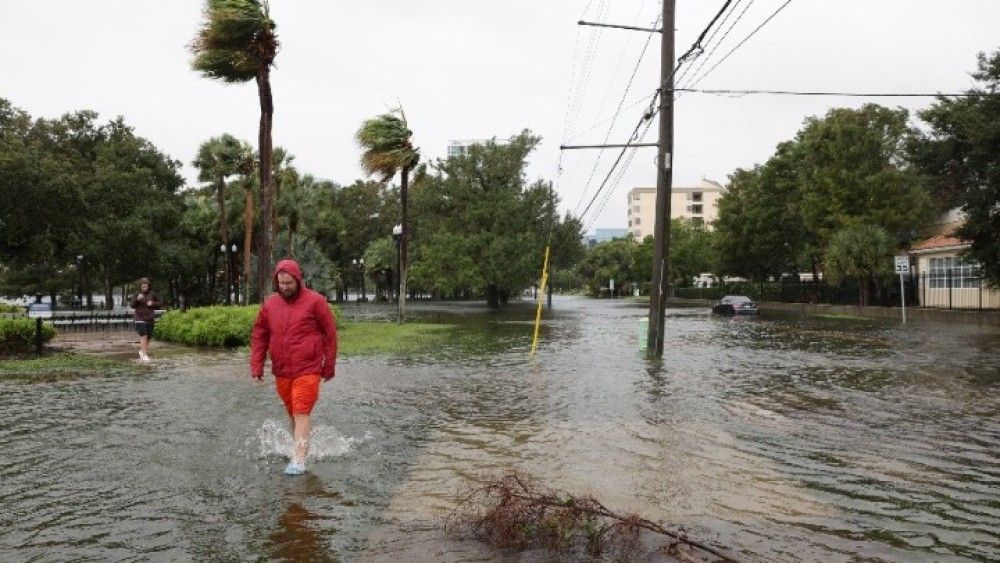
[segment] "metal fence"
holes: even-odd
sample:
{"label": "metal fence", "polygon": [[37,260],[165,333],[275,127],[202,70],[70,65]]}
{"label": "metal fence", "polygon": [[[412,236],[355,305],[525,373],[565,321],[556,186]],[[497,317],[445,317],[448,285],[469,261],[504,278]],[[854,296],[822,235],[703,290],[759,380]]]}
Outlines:
{"label": "metal fence", "polygon": [[[59,331],[81,332],[86,331],[99,331],[128,330],[134,327],[133,313],[121,311],[101,311],[97,310],[83,311],[57,311],[53,312],[52,317],[43,319],[47,323],[52,325]],[[27,313],[9,313],[1,315],[4,318],[27,318]]]}
{"label": "metal fence", "polygon": [[[861,289],[859,280],[846,280],[836,285],[825,282],[802,281],[797,278],[786,278],[780,281],[758,282],[741,282],[722,284],[711,287],[692,287],[676,288],[675,295],[680,298],[719,299],[726,295],[745,295],[757,301],[770,301],[796,303],[823,303],[843,305],[859,305],[861,301]],[[1000,309],[1000,289],[992,288],[981,278],[968,276],[966,271],[956,269],[939,272],[913,274],[904,277],[903,289],[906,295],[906,305],[948,309],[970,309],[975,310]],[[868,283],[868,306],[900,307],[901,290],[898,276],[876,277]]]}

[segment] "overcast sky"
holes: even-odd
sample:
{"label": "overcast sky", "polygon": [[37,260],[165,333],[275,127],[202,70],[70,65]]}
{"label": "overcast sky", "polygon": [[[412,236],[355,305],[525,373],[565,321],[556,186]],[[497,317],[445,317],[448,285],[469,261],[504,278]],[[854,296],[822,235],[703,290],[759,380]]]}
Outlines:
{"label": "overcast sky", "polygon": [[[560,143],[623,142],[635,126],[659,75],[659,36],[651,40],[618,120],[612,121],[648,33],[577,27],[579,18],[649,27],[661,9],[658,0],[376,0],[344,2],[325,0],[271,0],[281,47],[272,77],[275,105],[274,142],[294,153],[299,170],[346,185],[361,176],[353,135],[362,120],[402,102],[425,159],[444,157],[449,139],[506,137],[527,128],[544,138],[541,147],[531,157],[530,177],[556,181],[564,210],[582,210],[606,175],[616,152],[565,151],[558,175]],[[191,72],[188,45],[201,19],[202,0],[0,0],[3,30],[0,36],[0,96],[37,117],[53,117],[76,109],[95,109],[104,121],[119,115],[174,159],[181,160],[189,183],[195,178],[191,162],[201,141],[226,131],[256,144],[258,105],[255,85],[225,85]],[[1000,49],[1000,0],[795,0],[699,84],[700,88],[831,90],[890,92],[959,92],[970,87],[976,52]],[[674,185],[692,185],[704,176],[724,183],[732,170],[766,160],[777,143],[793,136],[804,118],[840,106],[859,106],[868,100],[836,98],[732,97],[686,94],[677,99]],[[625,227],[625,194],[631,187],[655,185],[654,149],[639,149],[620,181],[608,182],[609,202],[598,215],[600,197],[584,221],[592,227]],[[707,70],[786,0],[742,0],[722,31],[749,7],[701,72]],[[677,0],[677,53],[683,52],[724,2],[720,0]],[[873,100],[916,110],[932,103],[927,99]],[[655,141],[655,125],[646,140]]]}

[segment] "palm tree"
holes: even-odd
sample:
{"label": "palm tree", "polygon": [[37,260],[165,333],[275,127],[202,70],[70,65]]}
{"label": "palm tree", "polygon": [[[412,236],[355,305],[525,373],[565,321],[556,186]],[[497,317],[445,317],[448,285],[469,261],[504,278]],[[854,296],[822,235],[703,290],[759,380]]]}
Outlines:
{"label": "palm tree", "polygon": [[[257,292],[263,291],[269,284],[272,257],[271,236],[272,207],[274,202],[272,176],[272,134],[273,103],[270,82],[270,70],[276,56],[279,44],[275,32],[275,23],[270,19],[267,0],[206,0],[204,21],[190,47],[195,55],[192,67],[206,77],[230,83],[256,81],[261,111],[259,126],[259,171],[261,191],[261,228],[257,232],[258,267],[257,272]],[[255,293],[254,300],[258,301],[261,294]]]}
{"label": "palm tree", "polygon": [[200,146],[197,157],[192,164],[199,169],[198,181],[212,183],[215,194],[219,212],[220,243],[229,245],[229,228],[226,207],[226,178],[238,173],[240,169],[242,148],[240,141],[231,135],[226,134],[211,138]]}
{"label": "palm tree", "polygon": [[399,278],[399,322],[405,321],[405,300],[407,292],[408,252],[408,188],[410,171],[419,163],[419,149],[412,145],[412,132],[408,126],[402,107],[363,122],[356,135],[356,139],[364,151],[361,158],[362,168],[370,175],[379,175],[383,184],[389,181],[398,171],[401,175],[400,195],[401,201],[400,269]]}

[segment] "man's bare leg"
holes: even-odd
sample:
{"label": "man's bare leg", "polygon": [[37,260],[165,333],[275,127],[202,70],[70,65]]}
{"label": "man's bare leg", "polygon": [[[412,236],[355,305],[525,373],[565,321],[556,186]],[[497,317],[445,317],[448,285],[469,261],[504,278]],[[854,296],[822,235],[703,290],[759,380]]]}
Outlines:
{"label": "man's bare leg", "polygon": [[306,414],[296,414],[291,416],[291,421],[294,450],[292,462],[302,464],[304,463],[308,452],[311,427],[310,415]]}
{"label": "man's bare leg", "polygon": [[148,355],[149,337],[147,336],[140,336],[140,357],[143,359],[147,359]]}

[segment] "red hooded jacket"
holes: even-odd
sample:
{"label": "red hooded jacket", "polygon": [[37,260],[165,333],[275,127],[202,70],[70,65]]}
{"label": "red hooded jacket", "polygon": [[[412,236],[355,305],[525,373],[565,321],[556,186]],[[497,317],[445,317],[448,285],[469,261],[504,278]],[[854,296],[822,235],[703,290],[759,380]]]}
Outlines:
{"label": "red hooded jacket", "polygon": [[277,273],[282,272],[292,275],[298,283],[298,292],[288,300],[278,292],[271,295],[262,305],[254,324],[251,339],[250,370],[253,377],[262,378],[266,353],[270,353],[273,376],[291,378],[302,375],[318,374],[327,380],[334,376],[337,347],[336,323],[325,298],[318,293],[305,287],[301,270],[294,260],[282,260],[277,265],[273,276],[275,287],[277,287]]}

